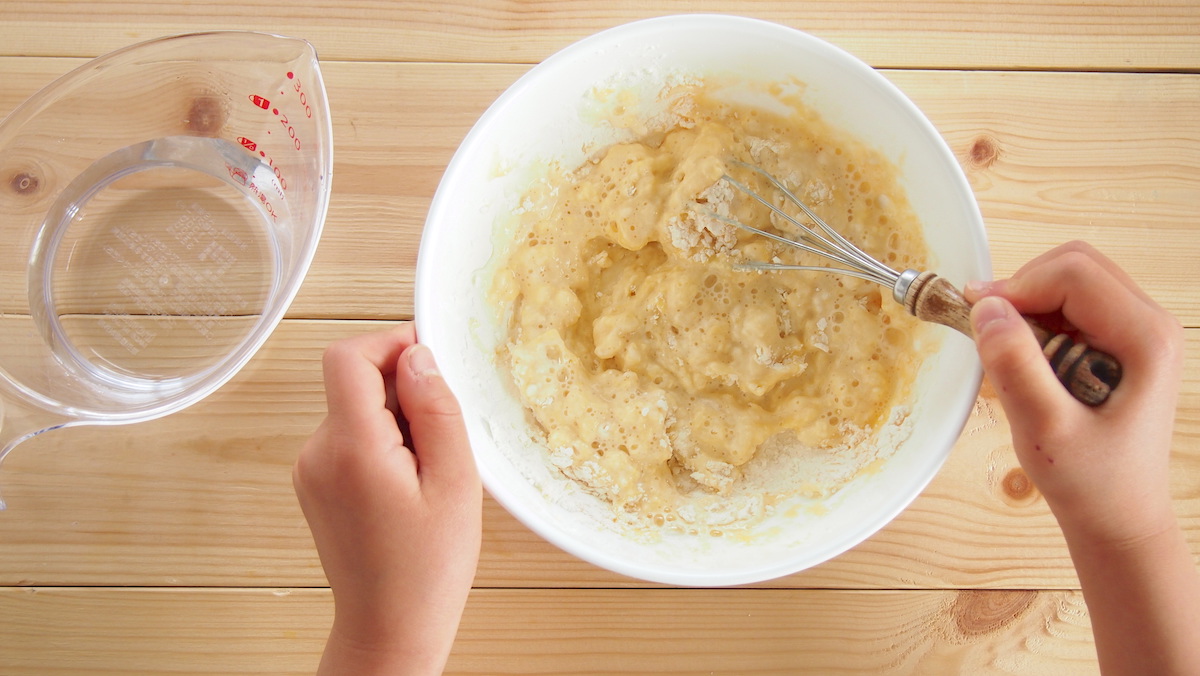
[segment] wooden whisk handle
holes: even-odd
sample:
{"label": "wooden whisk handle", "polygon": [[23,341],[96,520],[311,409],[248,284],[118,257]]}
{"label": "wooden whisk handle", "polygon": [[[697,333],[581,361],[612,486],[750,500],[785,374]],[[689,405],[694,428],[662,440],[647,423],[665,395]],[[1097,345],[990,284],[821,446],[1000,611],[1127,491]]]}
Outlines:
{"label": "wooden whisk handle", "polygon": [[[1065,333],[1055,333],[1033,319],[1025,317],[1057,377],[1072,395],[1084,404],[1095,406],[1102,404],[1120,381],[1122,374],[1121,364],[1111,355],[1091,348],[1082,342],[1077,342]],[[971,305],[957,288],[944,279],[931,272],[922,272],[914,277],[902,278],[902,284],[908,284],[903,291],[903,303],[907,310],[919,319],[949,326],[974,339],[970,319]],[[896,292],[899,300],[900,290],[899,284]]]}

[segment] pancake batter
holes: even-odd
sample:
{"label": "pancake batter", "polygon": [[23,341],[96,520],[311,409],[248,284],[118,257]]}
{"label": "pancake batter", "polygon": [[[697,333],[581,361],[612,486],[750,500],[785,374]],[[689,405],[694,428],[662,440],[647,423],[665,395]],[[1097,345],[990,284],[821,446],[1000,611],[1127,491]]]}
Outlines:
{"label": "pancake batter", "polygon": [[[927,248],[890,163],[798,105],[794,115],[777,115],[717,100],[698,85],[678,100],[673,124],[636,142],[611,146],[573,172],[531,191],[530,200],[545,206],[527,211],[492,291],[508,322],[508,341],[498,356],[511,372],[518,395],[546,437],[550,462],[622,511],[672,521],[694,495],[726,496],[738,485],[744,467],[769,440],[786,434],[793,443],[831,451],[880,427],[906,395],[917,371],[912,336],[921,327],[874,284],[844,276],[799,272],[746,272],[733,269],[742,260],[818,263],[813,257],[719,222],[707,209],[770,230],[770,212],[720,180],[725,172],[753,185],[755,175],[730,163],[731,158],[759,165],[779,178],[834,228],[892,268],[927,269]],[[759,194],[776,194],[760,184]]]}

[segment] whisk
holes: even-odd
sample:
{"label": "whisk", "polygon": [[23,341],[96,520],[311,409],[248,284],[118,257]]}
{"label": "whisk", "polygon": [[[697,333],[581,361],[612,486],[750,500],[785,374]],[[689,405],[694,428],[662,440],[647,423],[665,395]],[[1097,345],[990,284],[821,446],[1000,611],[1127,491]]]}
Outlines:
{"label": "whisk", "polygon": [[[738,263],[737,268],[752,271],[813,271],[843,274],[874,282],[891,289],[893,298],[917,318],[951,327],[970,337],[974,337],[969,318],[971,305],[951,283],[931,272],[908,269],[898,272],[870,256],[831,227],[773,176],[760,167],[738,161],[731,161],[762,176],[810,219],[817,229],[809,227],[740,181],[726,174],[721,179],[762,204],[798,230],[798,238],[792,238],[751,226],[708,209],[703,210],[710,216],[724,223],[817,255],[841,267],[798,265],[769,262]],[[1034,319],[1025,317],[1058,379],[1077,400],[1094,407],[1104,402],[1121,379],[1122,369],[1116,358],[1074,340],[1069,334],[1053,332]]]}

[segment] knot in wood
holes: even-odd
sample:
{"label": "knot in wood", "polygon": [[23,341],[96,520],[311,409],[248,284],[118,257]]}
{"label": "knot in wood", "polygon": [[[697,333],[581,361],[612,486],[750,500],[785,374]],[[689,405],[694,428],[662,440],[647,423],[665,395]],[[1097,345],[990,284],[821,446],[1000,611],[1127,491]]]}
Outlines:
{"label": "knot in wood", "polygon": [[188,132],[194,135],[209,137],[216,137],[226,122],[226,112],[222,100],[216,97],[208,96],[197,96],[192,101],[184,120],[184,125]]}
{"label": "knot in wood", "polygon": [[1019,467],[1014,467],[1005,476],[1001,482],[1001,487],[1005,495],[1015,501],[1023,501],[1036,496],[1036,488],[1032,481],[1024,471]]}
{"label": "knot in wood", "polygon": [[998,158],[1000,153],[998,141],[989,135],[984,134],[975,137],[968,151],[967,159],[971,168],[980,170],[989,168]]}
{"label": "knot in wood", "polygon": [[37,192],[40,185],[40,180],[36,175],[25,172],[19,172],[12,176],[9,183],[11,189],[15,192],[22,195],[29,195]]}
{"label": "knot in wood", "polygon": [[955,626],[964,637],[972,638],[1000,631],[1022,616],[1032,605],[1037,597],[1037,592],[1030,590],[961,590],[958,594],[950,610]]}

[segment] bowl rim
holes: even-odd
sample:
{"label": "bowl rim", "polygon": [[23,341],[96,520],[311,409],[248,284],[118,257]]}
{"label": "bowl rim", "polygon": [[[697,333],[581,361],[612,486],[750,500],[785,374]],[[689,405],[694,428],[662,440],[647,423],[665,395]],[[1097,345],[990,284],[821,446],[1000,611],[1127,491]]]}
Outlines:
{"label": "bowl rim", "polygon": [[[979,249],[973,252],[980,270],[991,276],[987,240],[972,189],[944,138],[924,114],[895,84],[850,52],[804,31],[769,21],[735,15],[700,13],[667,15],[622,24],[585,37],[555,53],[523,74],[488,107],[465,137],[448,164],[431,203],[421,241],[415,277],[414,311],[419,337],[430,316],[438,311],[439,303],[429,285],[422,283],[436,263],[431,259],[429,244],[440,236],[434,224],[446,219],[442,214],[449,209],[446,186],[453,184],[480,147],[486,147],[489,129],[511,103],[521,97],[548,72],[569,66],[574,59],[617,41],[669,31],[678,32],[719,27],[763,31],[837,60],[841,66],[880,88],[889,99],[905,109],[911,121],[919,125],[932,149],[952,166],[956,185],[948,189],[965,196],[974,217],[974,228]],[[494,499],[521,523],[558,548],[582,560],[634,579],[679,586],[731,586],[762,582],[792,574],[825,563],[869,539],[901,513],[924,491],[946,461],[974,406],[973,396],[945,414],[961,423],[938,431],[939,447],[927,455],[914,480],[882,509],[876,510],[851,537],[843,538],[836,546],[823,549],[824,556],[817,561],[797,562],[798,556],[740,568],[735,572],[677,570],[663,565],[620,558],[560,528],[522,503],[518,495],[508,490],[474,442],[473,451],[482,482]],[[978,391],[983,371],[977,367],[963,379],[968,391]],[[455,355],[439,354],[441,360]]]}

